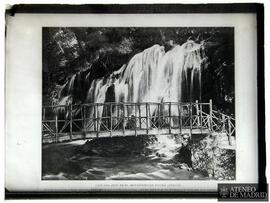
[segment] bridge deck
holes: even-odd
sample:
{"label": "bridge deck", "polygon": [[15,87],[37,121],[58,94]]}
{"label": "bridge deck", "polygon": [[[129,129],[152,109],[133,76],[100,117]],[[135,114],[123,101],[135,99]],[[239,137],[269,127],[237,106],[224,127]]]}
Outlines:
{"label": "bridge deck", "polygon": [[[126,130],[124,135],[123,131],[114,131],[111,137],[110,133],[106,132],[100,132],[98,136],[98,138],[96,132],[86,132],[85,134],[81,133],[74,133],[72,136],[72,141],[79,140],[91,139],[104,138],[110,138],[121,137],[134,136],[134,131],[132,130]],[[203,134],[210,134],[216,137],[216,140],[218,144],[219,148],[233,150],[235,150],[235,139],[236,138],[232,137],[232,142],[230,145],[227,139],[227,141],[223,140],[226,136],[227,138],[226,133],[222,133],[210,132],[209,129],[193,129],[192,132],[192,136],[197,136]],[[170,134],[167,129],[153,129],[148,131],[148,135],[154,135],[159,136],[173,134],[179,134],[179,130],[175,129],[172,129]],[[70,134],[63,134],[58,137],[58,139],[57,143],[71,142],[70,138],[71,138]],[[44,137],[43,138],[43,144],[49,144],[56,143],[54,138],[51,136],[46,136]],[[137,130],[137,135],[147,135],[147,134],[146,130],[139,130],[138,132]],[[190,129],[182,129],[182,133],[190,133]]]}
{"label": "bridge deck", "polygon": [[[72,134],[72,138],[70,134],[68,134],[64,133],[58,136],[58,141],[56,142],[64,142],[72,140],[86,139],[90,139],[112,137],[118,137],[133,136],[135,135],[134,130],[126,130],[124,134],[124,132],[119,130],[120,131],[112,131],[111,135],[110,132],[99,132],[98,137],[96,132],[75,133]],[[162,135],[175,134],[179,134],[181,130],[177,129],[171,129],[171,133],[166,129],[159,129],[161,130],[155,129],[150,129],[147,134],[147,130],[137,130],[137,135]],[[209,129],[193,129],[192,131],[192,135],[205,134],[210,134],[210,133]],[[55,143],[55,138],[51,136],[44,136],[43,139],[43,143]],[[182,134],[185,133],[190,133],[190,129],[182,129]]]}

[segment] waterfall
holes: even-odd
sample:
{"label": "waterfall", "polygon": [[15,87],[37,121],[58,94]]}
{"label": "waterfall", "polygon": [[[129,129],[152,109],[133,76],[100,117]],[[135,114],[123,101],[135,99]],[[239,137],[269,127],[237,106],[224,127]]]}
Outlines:
{"label": "waterfall", "polygon": [[[175,46],[166,53],[164,47],[157,44],[133,56],[129,62],[125,64],[118,70],[104,77],[93,79],[89,84],[89,80],[92,69],[87,73],[82,71],[72,76],[68,83],[65,84],[61,93],[63,98],[68,95],[75,95],[74,91],[82,91],[81,87],[87,88],[85,100],[80,102],[92,103],[117,102],[115,103],[124,102],[134,103],[147,102],[188,102],[200,99],[201,83],[201,72],[203,61],[205,55],[203,45],[203,43],[196,43],[189,39],[185,44]],[[97,110],[98,117],[103,115],[103,106],[99,106]],[[154,114],[156,109],[152,108],[150,113]],[[134,109],[133,112],[129,112],[127,113],[134,116]],[[177,112],[177,109],[172,109],[172,112]],[[95,114],[91,110],[90,115]],[[147,112],[142,112],[143,116]],[[112,114],[116,114],[116,112],[111,112]],[[62,95],[64,91],[66,94]]]}
{"label": "waterfall", "polygon": [[106,92],[108,88],[113,85],[114,87],[114,96],[113,101],[118,102],[130,102],[134,103],[143,102],[170,102],[189,101],[199,97],[193,93],[194,88],[201,89],[201,73],[202,55],[201,50],[202,44],[198,44],[192,41],[189,41],[181,46],[179,44],[172,49],[165,53],[163,46],[155,45],[134,56],[127,65],[122,66],[121,68],[105,78],[98,79],[92,82],[88,92],[87,102],[92,102],[101,103],[106,102]]}

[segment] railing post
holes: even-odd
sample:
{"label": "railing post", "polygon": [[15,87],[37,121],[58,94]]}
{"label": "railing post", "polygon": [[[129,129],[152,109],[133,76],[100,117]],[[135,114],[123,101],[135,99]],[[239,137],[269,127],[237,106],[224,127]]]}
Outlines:
{"label": "railing post", "polygon": [[182,122],[181,109],[180,111],[181,107],[181,103],[178,103],[178,114],[179,124],[180,136],[182,133]]}
{"label": "railing post", "polygon": [[45,113],[46,111],[44,106],[43,109],[43,114],[42,118],[43,116],[43,122],[45,119]]}
{"label": "railing post", "polygon": [[138,107],[139,115],[139,128],[141,131],[141,112],[140,103],[138,103]]}
{"label": "railing post", "polygon": [[209,102],[209,109],[210,113],[209,111],[210,121],[209,120],[210,124],[209,122],[210,125],[210,131],[213,132],[213,123],[212,125],[213,120],[212,122],[213,116],[212,101],[212,99],[210,99]]}
{"label": "railing post", "polygon": [[228,136],[229,145],[232,145],[231,140],[231,124],[230,117],[228,117],[228,129],[229,127],[228,131],[229,129]]}
{"label": "railing post", "polygon": [[110,135],[112,138],[112,133],[113,123],[112,118],[113,120],[112,115],[112,104],[110,104]]}
{"label": "railing post", "polygon": [[171,102],[169,102],[169,134],[171,134]]}
{"label": "railing post", "polygon": [[196,118],[198,127],[200,127],[200,123],[199,114],[200,116],[199,111],[199,105],[198,100],[194,101],[196,102]]}
{"label": "railing post", "polygon": [[200,124],[201,130],[202,132],[203,123],[202,118],[203,120],[202,111],[202,103],[200,103]]}
{"label": "railing post", "polygon": [[160,116],[161,105],[162,104],[158,103],[158,130],[160,130],[161,119]]}
{"label": "railing post", "polygon": [[[120,105],[116,104],[116,108],[117,108],[117,119],[119,119],[120,115],[119,111],[120,111]],[[119,121],[119,120],[118,121]]]}
{"label": "railing post", "polygon": [[222,115],[222,132],[225,132],[225,130],[226,118],[224,114],[220,114]]}
{"label": "railing post", "polygon": [[146,131],[148,136],[149,131],[149,127],[148,118],[149,120],[148,113],[148,103],[146,103]]}
{"label": "railing post", "polygon": [[45,123],[45,107],[43,107],[42,110],[43,115],[42,116],[42,143],[43,141],[43,134],[44,136],[43,127],[43,123]]}
{"label": "railing post", "polygon": [[58,115],[56,115],[55,118],[55,129],[56,127],[55,134],[55,143],[59,142],[58,141]]}
{"label": "railing post", "polygon": [[86,124],[85,119],[85,113],[86,115],[85,111],[85,107],[82,103],[81,109],[82,115],[82,129],[84,137],[85,139],[86,137],[86,133],[85,122]]}
{"label": "railing post", "polygon": [[99,133],[98,118],[98,104],[94,104],[94,125],[96,132],[96,137],[98,138],[99,137]]}
{"label": "railing post", "polygon": [[70,106],[70,141],[72,141],[73,127],[72,129],[73,125],[73,117],[72,119],[73,116],[73,112],[72,114],[73,108],[72,103]]}
{"label": "railing post", "polygon": [[95,133],[97,131],[96,128],[96,113],[95,104],[94,104],[92,105],[91,106],[93,112],[94,110],[93,115],[93,120],[94,124],[93,125]]}
{"label": "railing post", "polygon": [[125,105],[123,102],[123,134],[125,137]]}
{"label": "railing post", "polygon": [[193,123],[192,125],[193,121],[192,114],[193,114],[192,109],[192,102],[190,102],[190,137],[192,137],[192,133]]}
{"label": "railing post", "polygon": [[134,115],[135,113],[134,118],[134,122],[133,120],[134,124],[135,136],[137,136],[137,115],[136,106],[136,102],[134,105]]}
{"label": "railing post", "polygon": [[148,103],[148,110],[149,114],[148,118],[150,119],[148,119],[149,124],[148,122],[149,127],[150,130],[152,123],[151,125],[151,121],[150,123],[149,120],[150,122],[152,118],[151,111],[151,104]]}

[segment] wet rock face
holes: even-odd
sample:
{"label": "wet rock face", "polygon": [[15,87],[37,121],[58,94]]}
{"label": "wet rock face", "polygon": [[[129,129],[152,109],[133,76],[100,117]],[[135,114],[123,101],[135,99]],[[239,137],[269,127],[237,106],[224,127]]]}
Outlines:
{"label": "wet rock face", "polygon": [[213,139],[208,136],[206,137],[202,137],[199,141],[199,139],[194,142],[192,146],[192,161],[194,170],[196,170],[200,171],[207,176],[212,176],[213,172]]}
{"label": "wet rock face", "polygon": [[182,146],[178,152],[178,153],[175,157],[175,158],[178,163],[185,164],[189,167],[192,168],[191,154],[191,150],[189,146]]}
{"label": "wet rock face", "polygon": [[190,136],[187,134],[185,134],[180,136],[180,147],[177,152],[173,160],[176,165],[181,168],[183,167],[186,168],[192,168],[191,153],[191,143]]}
{"label": "wet rock face", "polygon": [[217,143],[214,136],[209,135],[202,139],[195,142],[193,142],[191,152],[192,150],[192,166],[195,171],[199,171],[205,175],[218,180],[235,180],[235,150],[225,149],[220,148]]}
{"label": "wet rock face", "polygon": [[193,136],[193,139],[191,140],[189,135],[182,135],[179,142],[180,146],[176,154],[173,159],[174,166],[181,168],[181,169],[192,170],[199,173],[204,176],[212,179],[221,180],[231,180],[235,179],[235,150],[226,149],[220,148],[214,136],[207,135],[203,135]]}
{"label": "wet rock face", "polygon": [[190,137],[188,134],[184,134],[180,136],[180,147],[175,156],[173,160],[175,164],[176,165],[181,168],[190,169],[192,168],[192,162],[191,141]]}

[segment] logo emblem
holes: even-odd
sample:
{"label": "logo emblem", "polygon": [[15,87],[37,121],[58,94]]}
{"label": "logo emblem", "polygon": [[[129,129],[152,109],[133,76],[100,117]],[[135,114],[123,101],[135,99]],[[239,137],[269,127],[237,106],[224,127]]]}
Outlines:
{"label": "logo emblem", "polygon": [[224,186],[220,188],[220,192],[219,193],[221,197],[222,198],[226,198],[228,194],[228,188]]}

